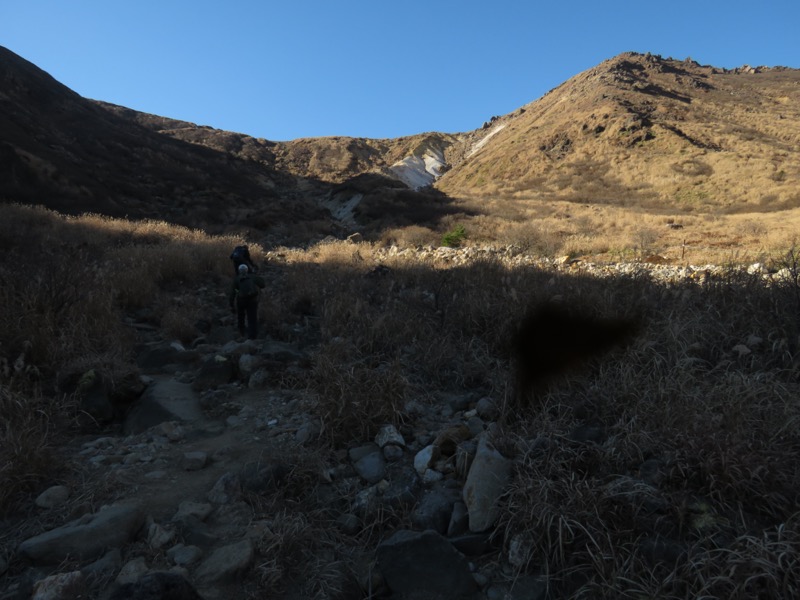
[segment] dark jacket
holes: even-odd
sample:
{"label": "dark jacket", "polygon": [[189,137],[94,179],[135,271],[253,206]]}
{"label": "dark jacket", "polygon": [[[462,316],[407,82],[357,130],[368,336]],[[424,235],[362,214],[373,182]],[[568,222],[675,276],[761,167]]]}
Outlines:
{"label": "dark jacket", "polygon": [[240,283],[242,277],[247,277],[252,278],[258,288],[263,290],[265,287],[265,282],[262,277],[250,273],[245,275],[237,275],[233,280],[229,293],[229,303],[231,308],[233,308],[238,296]]}

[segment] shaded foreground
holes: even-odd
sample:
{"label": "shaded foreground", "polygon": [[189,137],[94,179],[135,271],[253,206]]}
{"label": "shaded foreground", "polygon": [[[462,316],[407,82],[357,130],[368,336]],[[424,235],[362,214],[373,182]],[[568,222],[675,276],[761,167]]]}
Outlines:
{"label": "shaded foreground", "polygon": [[[330,243],[306,249],[254,249],[270,282],[270,293],[261,304],[262,333],[276,340],[303,342],[311,351],[308,369],[286,373],[279,385],[311,395],[322,431],[295,460],[296,476],[290,489],[273,490],[249,499],[256,518],[265,514],[283,524],[294,543],[280,570],[245,574],[241,586],[255,594],[262,584],[284,597],[332,594],[320,581],[325,572],[313,558],[322,538],[332,564],[360,553],[370,560],[379,541],[410,525],[410,508],[372,514],[354,534],[331,531],[328,507],[319,503],[313,468],[392,423],[412,435],[415,428],[413,403],[444,410],[446,397],[489,398],[502,410],[492,429],[495,446],[513,462],[513,475],[492,531],[497,551],[480,559],[512,578],[530,573],[543,576],[553,598],[686,597],[791,598],[800,574],[798,388],[797,355],[800,343],[800,289],[794,252],[776,258],[776,267],[788,267],[778,278],[732,269],[655,279],[646,269],[608,269],[605,276],[551,263],[525,264],[507,252],[388,250],[365,244]],[[2,430],[0,506],[7,516],[1,534],[11,578],[27,568],[14,554],[17,525],[37,534],[30,497],[53,483],[77,483],[84,474],[70,470],[61,447],[79,432],[114,431],[114,424],[86,421],[73,384],[76,375],[94,368],[120,395],[138,375],[132,359],[136,337],[122,324],[125,314],[149,319],[163,336],[189,344],[201,335],[197,324],[211,316],[228,281],[227,253],[236,241],[156,223],[131,223],[94,217],[63,219],[46,211],[15,207],[0,232],[5,259],[0,272],[2,381],[0,407],[8,425]],[[553,379],[528,409],[515,407],[510,343],[528,306],[552,301],[587,318],[635,318],[643,324],[639,335],[627,346]],[[21,234],[36,234],[47,259],[27,257]],[[113,497],[113,489],[93,488],[95,508]]]}

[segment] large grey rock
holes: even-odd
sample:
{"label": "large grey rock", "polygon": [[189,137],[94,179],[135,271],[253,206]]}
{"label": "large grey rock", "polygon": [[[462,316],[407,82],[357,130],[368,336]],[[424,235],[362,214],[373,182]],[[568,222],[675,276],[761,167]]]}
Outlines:
{"label": "large grey rock", "polygon": [[134,582],[125,583],[114,590],[109,600],[204,600],[184,577],[177,573],[165,572],[150,572],[141,576]]}
{"label": "large grey rock", "polygon": [[35,503],[38,507],[48,509],[57,507],[63,505],[68,499],[70,495],[70,490],[66,486],[60,485],[49,487],[36,498]]}
{"label": "large grey rock", "polygon": [[242,491],[242,483],[240,479],[236,474],[228,472],[222,475],[217,481],[207,496],[208,501],[217,504],[228,504],[237,500],[241,497]]}
{"label": "large grey rock", "polygon": [[149,569],[145,557],[140,556],[130,560],[124,564],[117,575],[115,582],[119,585],[123,585],[129,583],[134,583],[139,580],[140,577],[149,572]]}
{"label": "large grey rock", "polygon": [[167,557],[179,566],[189,566],[199,561],[203,554],[203,552],[199,547],[191,545],[187,546],[183,544],[178,544],[167,551]]}
{"label": "large grey rock", "polygon": [[200,521],[204,521],[209,516],[213,510],[213,508],[210,504],[204,503],[200,503],[188,501],[181,502],[175,515],[173,516],[172,521],[178,522],[183,520],[188,517],[193,517]]}
{"label": "large grey rock", "polygon": [[369,483],[374,484],[384,478],[386,466],[386,462],[379,446],[373,443],[368,443],[350,450],[349,455],[354,468],[360,477]]}
{"label": "large grey rock", "polygon": [[244,379],[249,378],[260,366],[263,359],[248,353],[245,353],[240,356],[238,360],[238,368],[240,376]]}
{"label": "large grey rock", "polygon": [[422,530],[433,530],[443,535],[447,533],[454,505],[459,500],[459,491],[439,485],[426,492],[412,513],[411,519],[415,529]]}
{"label": "large grey rock", "polygon": [[378,546],[377,553],[377,564],[394,598],[424,597],[432,599],[463,600],[477,598],[477,586],[471,574],[467,560],[441,535],[433,531],[418,532],[400,530]]}
{"label": "large grey rock", "polygon": [[389,424],[382,426],[375,438],[375,443],[382,449],[388,445],[393,445],[401,447],[405,447],[406,443],[404,438],[394,425]]}
{"label": "large grey rock", "polygon": [[123,422],[123,432],[128,435],[140,433],[152,427],[167,421],[178,421],[191,422],[203,419],[204,415],[200,405],[199,398],[190,385],[171,379],[157,380],[147,388],[140,399],[132,408]]}
{"label": "large grey rock", "polygon": [[250,540],[244,540],[233,544],[216,549],[198,568],[196,574],[198,581],[205,583],[211,583],[228,581],[233,579],[250,567],[255,555],[253,545]]}
{"label": "large grey rock", "polygon": [[200,391],[215,388],[229,383],[235,380],[237,373],[237,362],[221,354],[217,354],[204,359],[196,373],[192,385],[193,389]]}
{"label": "large grey rock", "polygon": [[428,469],[433,457],[434,446],[431,444],[422,449],[415,455],[414,462],[414,466],[421,477]]}
{"label": "large grey rock", "polygon": [[498,516],[499,511],[498,502],[499,498],[504,492],[510,480],[512,463],[498,451],[484,434],[480,440],[476,454],[469,471],[463,491],[463,498],[469,512],[469,529],[473,532],[481,532],[486,530],[494,524]]}
{"label": "large grey rock", "polygon": [[120,569],[122,565],[122,556],[119,548],[114,548],[99,559],[82,568],[81,571],[84,575],[88,586],[91,587],[96,586],[101,587],[104,583],[112,580]]}
{"label": "large grey rock", "polygon": [[139,506],[117,505],[108,507],[94,514],[85,516],[60,527],[28,539],[22,542],[19,547],[20,554],[38,564],[57,564],[70,557],[81,560],[97,558],[111,548],[118,548],[130,541],[143,525],[144,515]]}
{"label": "large grey rock", "polygon": [[486,591],[486,598],[489,600],[545,600],[548,596],[548,586],[546,580],[537,576],[525,575],[516,578],[510,583],[502,583],[493,585]]}

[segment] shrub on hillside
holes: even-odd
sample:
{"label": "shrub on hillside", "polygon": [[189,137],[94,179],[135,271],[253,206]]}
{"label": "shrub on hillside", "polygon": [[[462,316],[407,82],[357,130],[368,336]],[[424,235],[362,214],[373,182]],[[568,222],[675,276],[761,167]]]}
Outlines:
{"label": "shrub on hillside", "polygon": [[465,227],[462,225],[457,225],[451,230],[444,234],[442,238],[442,245],[449,247],[458,247],[467,238]]}

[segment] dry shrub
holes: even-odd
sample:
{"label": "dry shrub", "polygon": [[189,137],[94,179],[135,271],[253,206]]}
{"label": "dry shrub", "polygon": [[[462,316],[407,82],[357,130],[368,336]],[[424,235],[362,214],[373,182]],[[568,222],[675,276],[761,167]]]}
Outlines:
{"label": "dry shrub", "polygon": [[[63,440],[63,431],[73,423],[76,413],[75,403],[66,396],[59,397],[45,396],[37,386],[4,379],[0,383],[0,412],[3,416],[0,432],[0,480],[4,481],[0,489],[0,515],[6,515],[20,509],[29,502],[28,495],[40,489],[43,482],[62,480],[68,470],[64,458],[56,449]],[[14,391],[14,388],[22,388],[28,391]]]}
{"label": "dry shrub", "polygon": [[343,351],[338,343],[334,342],[320,349],[315,358],[310,380],[311,387],[319,396],[317,410],[323,425],[322,435],[336,446],[373,438],[380,427],[388,423],[399,424],[404,406],[408,398],[409,386],[398,363],[370,360],[368,356],[359,357],[351,361],[343,360]]}
{"label": "dry shrub", "polygon": [[437,245],[441,235],[427,227],[416,225],[388,229],[381,233],[380,241],[381,245],[386,246],[396,245],[402,248],[413,248],[422,246]]}
{"label": "dry shrub", "polygon": [[311,247],[309,251],[315,262],[323,265],[328,269],[334,269],[342,267],[347,268],[352,268],[357,266],[364,261],[364,255],[369,256],[371,247],[368,243],[355,244],[345,241],[330,241],[317,244]]}
{"label": "dry shrub", "polygon": [[171,337],[185,344],[194,340],[198,334],[196,325],[197,319],[197,312],[190,310],[185,306],[170,306],[165,310],[160,322],[161,329],[165,331]]}
{"label": "dry shrub", "polygon": [[284,509],[272,518],[268,528],[257,541],[257,547],[263,560],[256,565],[255,572],[262,587],[274,591],[298,594],[298,597],[317,599],[351,598],[359,592],[348,562],[339,556],[339,546],[336,539],[332,537],[330,529],[316,522],[305,513],[293,512]]}

